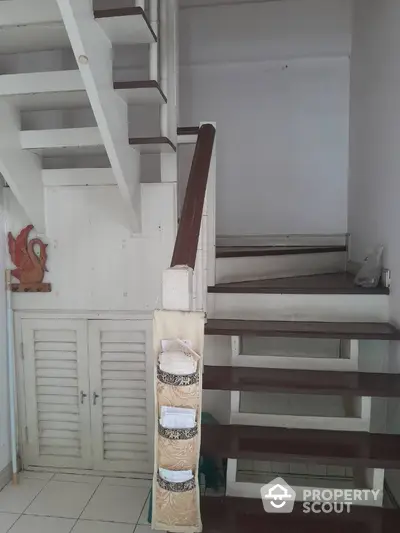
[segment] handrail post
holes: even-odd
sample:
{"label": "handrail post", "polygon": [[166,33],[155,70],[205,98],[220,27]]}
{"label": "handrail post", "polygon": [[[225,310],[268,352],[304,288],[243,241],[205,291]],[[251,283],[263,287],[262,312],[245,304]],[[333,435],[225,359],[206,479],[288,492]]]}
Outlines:
{"label": "handrail post", "polygon": [[163,272],[162,289],[162,308],[165,310],[170,310],[193,311],[193,269],[186,266],[176,266],[168,269]]}
{"label": "handrail post", "polygon": [[[163,273],[163,289],[162,296],[164,309],[177,310],[205,310],[207,298],[208,274],[208,265],[211,254],[208,239],[210,230],[208,224],[208,210],[214,201],[207,190],[209,175],[216,171],[212,162],[215,157],[214,145],[216,130],[213,124],[207,123],[200,126],[194,155],[189,177],[172,259],[170,268]],[[215,224],[211,216],[211,229],[215,232]],[[209,241],[215,244],[215,235]],[[211,185],[210,190],[215,186]]]}

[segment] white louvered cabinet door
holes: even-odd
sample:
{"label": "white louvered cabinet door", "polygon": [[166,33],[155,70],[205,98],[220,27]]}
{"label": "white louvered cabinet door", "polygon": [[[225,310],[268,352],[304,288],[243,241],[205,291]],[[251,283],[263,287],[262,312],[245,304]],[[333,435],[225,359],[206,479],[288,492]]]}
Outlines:
{"label": "white louvered cabinet door", "polygon": [[24,375],[26,406],[26,433],[23,437],[24,443],[24,466],[42,466],[84,468],[92,468],[90,421],[87,324],[86,320],[36,319],[23,319],[22,324]]}
{"label": "white louvered cabinet door", "polygon": [[153,388],[153,371],[151,349],[151,320],[100,320],[89,322],[89,358],[91,393],[91,413],[92,437],[95,469],[101,470],[150,473],[153,469],[153,403],[154,399]]}

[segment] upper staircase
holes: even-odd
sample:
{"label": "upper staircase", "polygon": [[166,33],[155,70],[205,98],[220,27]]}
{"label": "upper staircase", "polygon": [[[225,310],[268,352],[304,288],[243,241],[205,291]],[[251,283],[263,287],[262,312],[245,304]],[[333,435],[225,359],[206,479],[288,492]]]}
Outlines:
{"label": "upper staircase", "polygon": [[[119,7],[108,2],[109,9],[98,9],[96,0],[6,0],[0,3],[0,40],[2,73],[0,77],[0,106],[1,126],[0,171],[38,232],[45,233],[44,188],[42,171],[46,171],[46,185],[51,181],[50,170],[68,169],[71,181],[80,180],[82,168],[111,168],[114,183],[118,185],[126,210],[126,225],[133,230],[140,230],[141,220],[140,161],[142,153],[175,153],[177,138],[175,106],[167,101],[175,101],[176,80],[175,72],[167,68],[175,58],[174,12],[170,6],[162,5],[160,10],[158,0],[131,2],[131,7]],[[120,47],[131,47],[133,55],[136,45],[147,45],[146,61],[148,65],[138,79],[132,75],[121,80],[114,67],[114,59]],[[159,108],[159,123],[152,136],[145,128],[142,135],[132,127],[131,113],[134,107],[141,106],[146,114],[150,106]],[[165,49],[168,41],[169,55]],[[60,175],[55,172],[57,183]]]}

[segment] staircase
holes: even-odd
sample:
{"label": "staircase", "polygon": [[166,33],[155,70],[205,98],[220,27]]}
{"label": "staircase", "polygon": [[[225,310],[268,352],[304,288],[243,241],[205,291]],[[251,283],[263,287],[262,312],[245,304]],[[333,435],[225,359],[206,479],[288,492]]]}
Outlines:
{"label": "staircase", "polygon": [[[400,397],[400,376],[386,374],[390,342],[400,340],[400,330],[389,323],[388,288],[365,289],[354,285],[354,276],[347,271],[347,242],[334,243],[304,244],[231,246],[225,243],[216,250],[216,283],[208,288],[208,321],[205,332],[207,337],[203,385],[205,405],[216,406],[222,425],[202,427],[202,455],[227,459],[226,497],[202,496],[202,514],[205,533],[261,531],[286,532],[390,532],[400,523],[400,509],[388,509],[384,500],[384,469],[400,469],[400,436],[385,434],[385,398]],[[302,507],[303,489],[380,489],[379,497],[375,499],[371,496],[354,504],[350,514],[303,514]],[[295,489],[297,502],[293,514],[268,514],[264,511],[259,489],[277,477],[282,477]],[[212,400],[206,402],[211,390]]]}
{"label": "staircase", "polygon": [[[169,67],[175,59],[175,34],[173,30],[176,5],[162,3],[160,10],[158,1],[132,1],[130,7],[96,8],[98,2],[89,0],[7,0],[0,2],[0,44],[2,52],[0,83],[0,170],[14,194],[39,233],[45,233],[44,185],[78,183],[88,179],[94,185],[97,167],[102,169],[98,185],[105,179],[118,185],[126,210],[126,225],[133,231],[140,231],[141,219],[140,161],[142,153],[175,154],[177,136],[175,103],[176,77]],[[147,72],[142,79],[115,79],[113,59],[120,47],[147,46]],[[152,135],[132,134],[131,109],[143,108],[144,117],[155,106],[159,114],[158,130]],[[37,53],[32,59],[30,52]],[[168,55],[165,44],[168,40]]]}

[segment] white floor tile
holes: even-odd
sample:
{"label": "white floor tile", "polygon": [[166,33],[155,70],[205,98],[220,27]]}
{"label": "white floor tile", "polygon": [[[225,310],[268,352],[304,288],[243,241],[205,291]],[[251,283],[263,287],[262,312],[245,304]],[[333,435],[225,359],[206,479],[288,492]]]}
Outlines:
{"label": "white floor tile", "polygon": [[20,514],[2,513],[0,513],[0,533],[7,533],[12,525],[15,523],[18,518],[19,518]]}
{"label": "white floor tile", "polygon": [[66,518],[78,518],[93,494],[97,487],[89,483],[61,482],[51,480],[39,495],[27,509],[25,514]]}
{"label": "white floor tile", "polygon": [[91,521],[83,520],[79,520],[72,531],[72,533],[132,533],[135,527],[131,524],[122,524],[107,522]]}
{"label": "white floor tile", "polygon": [[101,484],[80,518],[84,519],[135,524],[136,524],[140,516],[143,507],[149,492],[147,488],[130,487],[122,486],[110,486]]}
{"label": "white floor tile", "polygon": [[148,479],[136,479],[126,478],[104,477],[102,484],[105,485],[114,485],[135,487],[146,488],[150,489],[152,485],[152,480]]}
{"label": "white floor tile", "polygon": [[93,485],[97,487],[101,482],[103,478],[99,476],[82,475],[64,474],[56,474],[53,479],[53,481],[69,482],[82,483],[87,483]]}
{"label": "white floor tile", "polygon": [[8,533],[70,533],[75,522],[75,520],[71,519],[29,516],[22,515]]}
{"label": "white floor tile", "polygon": [[[152,530],[150,525],[146,526],[140,525],[138,525],[134,533],[153,533],[153,530]],[[160,533],[164,533],[162,532],[157,532]]]}
{"label": "white floor tile", "polygon": [[142,511],[139,519],[138,522],[139,525],[147,525],[149,524],[148,519],[148,514],[150,502],[150,496],[149,496],[146,501],[145,505]]}
{"label": "white floor tile", "polygon": [[25,511],[25,510],[46,484],[48,480],[36,479],[21,479],[17,486],[13,486],[11,483],[4,488],[0,493],[0,512],[21,513]]}

